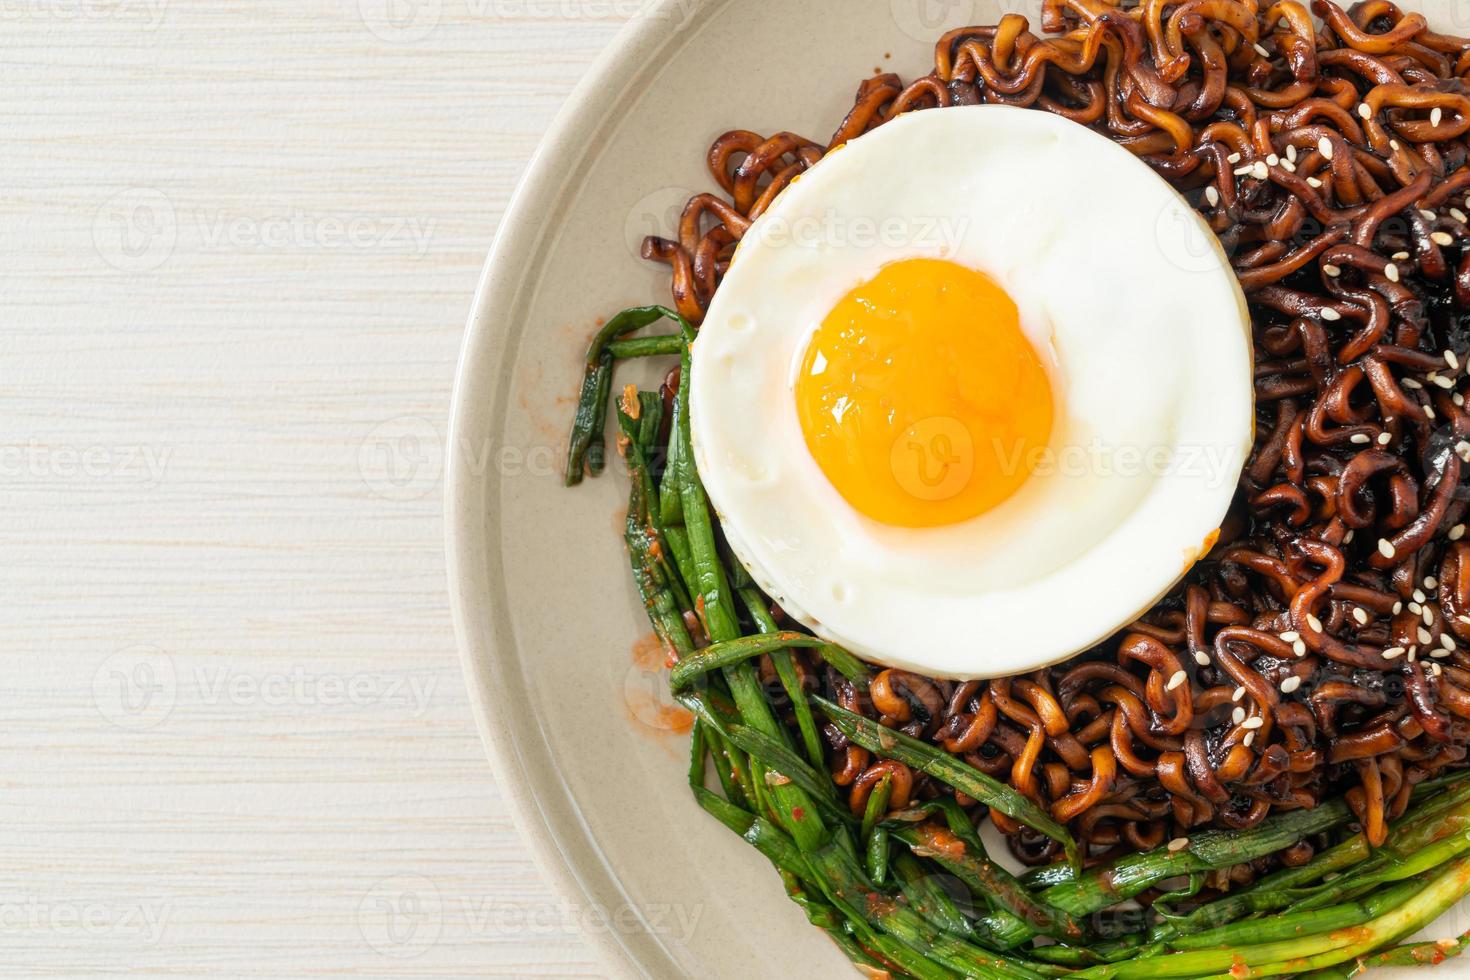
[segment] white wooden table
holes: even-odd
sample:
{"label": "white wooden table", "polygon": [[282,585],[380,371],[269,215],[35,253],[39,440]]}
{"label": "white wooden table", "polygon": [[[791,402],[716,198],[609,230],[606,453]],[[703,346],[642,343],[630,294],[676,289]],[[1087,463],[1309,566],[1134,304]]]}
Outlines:
{"label": "white wooden table", "polygon": [[637,3],[612,0],[0,0],[0,755],[0,975],[17,976],[585,976],[600,972],[576,933],[577,915],[547,890],[500,802],[467,705],[447,612],[441,524],[441,444],[461,331],[483,258],[514,183],[561,100]]}

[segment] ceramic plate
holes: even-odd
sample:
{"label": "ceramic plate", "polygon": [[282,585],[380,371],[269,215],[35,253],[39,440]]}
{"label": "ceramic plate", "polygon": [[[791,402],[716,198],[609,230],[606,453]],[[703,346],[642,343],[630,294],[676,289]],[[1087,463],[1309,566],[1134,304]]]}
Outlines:
{"label": "ceramic plate", "polygon": [[[849,107],[858,81],[878,69],[912,78],[930,70],[934,40],[946,29],[1021,11],[1038,23],[1039,0],[663,0],[647,4],[579,86],[544,142],[510,208],[484,271],[461,359],[453,413],[447,511],[452,598],[461,648],[483,738],[527,840],[615,976],[730,978],[855,975],[840,954],[788,900],[767,861],[697,808],[685,786],[687,725],[668,700],[646,619],[630,583],[620,530],[627,483],[616,469],[571,491],[559,486],[565,435],[586,339],[599,320],[626,306],[668,301],[666,274],[637,258],[643,235],[670,232],[687,197],[715,187],[702,162],[706,148],[719,133],[738,127],[768,134],[788,128],[824,143]],[[1411,3],[1452,33],[1470,32],[1470,6],[1459,0]],[[1470,928],[1463,913],[1435,934]]]}

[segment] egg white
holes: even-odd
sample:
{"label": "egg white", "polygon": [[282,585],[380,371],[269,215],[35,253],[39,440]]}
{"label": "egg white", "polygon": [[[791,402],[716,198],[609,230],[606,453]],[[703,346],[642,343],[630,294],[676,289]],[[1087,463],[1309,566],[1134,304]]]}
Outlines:
{"label": "egg white", "polygon": [[[813,631],[872,661],[947,678],[985,678],[1033,670],[1090,647],[1135,617],[1168,589],[1201,553],[1224,516],[1252,440],[1252,364],[1248,315],[1239,285],[1213,234],[1185,201],[1143,163],[1098,133],[1049,113],[998,106],[971,106],[909,113],[838,149],[786,190],[745,236],[692,349],[691,422],[696,463],[732,548],[764,590]],[[920,529],[888,527],[857,513],[827,480],[805,446],[792,389],[809,337],[840,298],[889,263],[910,258],[943,258],[990,274],[1018,304],[1023,330],[1048,366],[1058,403],[1049,463],[1001,505],[962,524]]]}

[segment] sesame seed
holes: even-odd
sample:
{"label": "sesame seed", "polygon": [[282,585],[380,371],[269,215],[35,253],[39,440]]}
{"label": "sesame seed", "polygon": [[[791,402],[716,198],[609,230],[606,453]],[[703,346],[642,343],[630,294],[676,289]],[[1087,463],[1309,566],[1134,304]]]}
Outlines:
{"label": "sesame seed", "polygon": [[1417,637],[1420,643],[1425,644],[1430,644],[1434,639],[1427,629],[1419,627],[1416,632]]}
{"label": "sesame seed", "polygon": [[1430,122],[1431,126],[1437,127],[1441,124],[1443,117],[1443,111],[1441,107],[1435,107],[1430,114]]}
{"label": "sesame seed", "polygon": [[1319,139],[1318,149],[1320,153],[1326,160],[1331,161],[1334,155],[1334,145],[1328,136],[1324,136]]}
{"label": "sesame seed", "polygon": [[1355,433],[1350,438],[1350,442],[1361,445],[1367,444],[1371,441],[1368,435],[1361,433]]}
{"label": "sesame seed", "polygon": [[1298,151],[1294,144],[1289,144],[1286,149],[1285,154],[1287,160],[1294,163],[1298,158]]}
{"label": "sesame seed", "polygon": [[1406,251],[1400,251],[1393,254],[1391,257],[1394,261],[1406,261],[1411,258],[1411,254]]}
{"label": "sesame seed", "polygon": [[1448,210],[1451,216],[1456,222],[1465,223],[1470,220],[1470,216],[1467,216],[1466,213],[1458,208],[1452,207]]}
{"label": "sesame seed", "polygon": [[1306,182],[1307,182],[1309,186],[1315,189],[1319,189],[1324,186],[1322,181],[1315,177],[1308,177]]}
{"label": "sesame seed", "polygon": [[1429,651],[1429,656],[1433,658],[1440,659],[1446,658],[1452,655],[1453,651],[1449,649],[1437,649]]}
{"label": "sesame seed", "polygon": [[1457,620],[1463,624],[1470,625],[1470,615],[1462,615],[1457,616]]}
{"label": "sesame seed", "polygon": [[1247,732],[1242,741],[1242,745],[1249,748],[1253,743],[1255,738],[1256,732],[1252,730]]}
{"label": "sesame seed", "polygon": [[1403,609],[1403,603],[1400,601],[1396,601],[1392,608],[1392,614],[1397,615],[1401,613]]}
{"label": "sesame seed", "polygon": [[1463,407],[1465,403],[1464,396],[1456,391],[1452,396],[1452,402],[1458,407]]}
{"label": "sesame seed", "polygon": [[1430,405],[1425,405],[1423,410],[1426,416],[1429,420],[1433,420],[1437,417],[1434,410]]}
{"label": "sesame seed", "polygon": [[1391,151],[1398,152],[1401,148],[1401,146],[1396,139],[1390,139],[1389,144]]}
{"label": "sesame seed", "polygon": [[1460,364],[1458,357],[1452,350],[1447,349],[1443,352],[1443,356],[1448,366],[1453,370],[1459,370]]}
{"label": "sesame seed", "polygon": [[1470,443],[1462,440],[1455,444],[1454,449],[1455,453],[1463,460],[1470,462]]}
{"label": "sesame seed", "polygon": [[1206,199],[1210,206],[1215,207],[1219,205],[1220,201],[1220,197],[1219,190],[1212,184],[1206,186],[1205,194]]}
{"label": "sesame seed", "polygon": [[1253,46],[1256,52],[1263,58],[1270,58],[1270,53],[1264,46],[1259,43],[1254,43]]}
{"label": "sesame seed", "polygon": [[1266,162],[1268,166],[1273,167],[1279,166],[1281,162],[1280,157],[1273,153],[1266,156]]}
{"label": "sesame seed", "polygon": [[1411,664],[1415,662],[1417,657],[1418,649],[1417,645],[1411,645],[1408,650],[1406,658],[1406,661]]}
{"label": "sesame seed", "polygon": [[1462,523],[1452,527],[1448,533],[1449,540],[1454,541],[1458,541],[1465,534],[1466,526]]}
{"label": "sesame seed", "polygon": [[1253,173],[1254,169],[1254,165],[1245,165],[1234,170],[1234,176],[1244,176]]}
{"label": "sesame seed", "polygon": [[1385,276],[1392,282],[1400,282],[1400,273],[1398,267],[1394,263],[1390,263],[1385,266],[1384,272]]}
{"label": "sesame seed", "polygon": [[1391,559],[1395,556],[1395,549],[1391,542],[1384,538],[1380,538],[1378,545],[1378,551],[1383,557]]}
{"label": "sesame seed", "polygon": [[1169,852],[1177,853],[1186,849],[1189,845],[1189,839],[1181,837],[1170,841],[1168,847]]}
{"label": "sesame seed", "polygon": [[1366,625],[1369,621],[1369,617],[1365,610],[1359,607],[1355,607],[1352,614],[1355,621],[1362,625]]}
{"label": "sesame seed", "polygon": [[1196,651],[1194,654],[1194,658],[1197,664],[1202,667],[1209,666],[1211,662],[1209,655],[1202,651]]}
{"label": "sesame seed", "polygon": [[1329,263],[1322,266],[1323,272],[1330,277],[1340,277],[1342,271],[1340,267]]}
{"label": "sesame seed", "polygon": [[1443,633],[1440,637],[1441,646],[1448,651],[1453,651],[1457,648],[1454,640],[1451,635],[1447,633]]}
{"label": "sesame seed", "polygon": [[1246,713],[1244,708],[1240,707],[1236,707],[1232,713],[1232,723],[1238,725],[1242,724],[1246,718]]}
{"label": "sesame seed", "polygon": [[1426,602],[1426,594],[1421,590],[1415,589],[1412,594],[1414,600],[1418,603]]}
{"label": "sesame seed", "polygon": [[1455,384],[1454,380],[1444,376],[1436,375],[1433,380],[1435,384],[1443,389],[1453,389]]}
{"label": "sesame seed", "polygon": [[1348,529],[1345,535],[1344,535],[1342,543],[1345,545],[1351,543],[1355,534],[1355,529]]}
{"label": "sesame seed", "polygon": [[1431,210],[1424,209],[1420,209],[1418,213],[1427,221],[1431,222],[1436,221],[1438,217],[1437,213]]}
{"label": "sesame seed", "polygon": [[1373,110],[1365,103],[1361,103],[1358,108],[1358,113],[1361,118],[1365,120],[1371,119],[1373,115]]}
{"label": "sesame seed", "polygon": [[1291,160],[1285,160],[1280,163],[1282,168],[1292,173],[1295,173],[1297,169],[1295,162]]}
{"label": "sesame seed", "polygon": [[1434,622],[1434,615],[1432,607],[1426,606],[1422,612],[1422,618],[1426,626],[1433,626]]}
{"label": "sesame seed", "polygon": [[1425,577],[1423,581],[1423,585],[1425,589],[1432,591],[1438,587],[1438,579],[1431,575]]}
{"label": "sesame seed", "polygon": [[1331,322],[1341,320],[1341,314],[1336,310],[1330,307],[1323,307],[1321,313],[1321,319]]}
{"label": "sesame seed", "polygon": [[1179,670],[1171,677],[1166,686],[1166,691],[1172,691],[1184,684],[1187,680],[1187,675],[1183,670]]}
{"label": "sesame seed", "polygon": [[1292,650],[1295,656],[1302,657],[1306,655],[1307,649],[1304,641],[1298,640],[1292,644]]}
{"label": "sesame seed", "polygon": [[1323,628],[1320,620],[1314,615],[1309,613],[1305,616],[1308,627],[1314,632],[1319,633],[1323,632]]}
{"label": "sesame seed", "polygon": [[1443,669],[1439,663],[1432,663],[1430,667],[1432,674],[1436,677],[1442,676],[1443,672]]}
{"label": "sesame seed", "polygon": [[1454,245],[1454,239],[1450,234],[1440,231],[1435,231],[1430,236],[1431,240],[1436,244],[1446,247]]}
{"label": "sesame seed", "polygon": [[1244,697],[1247,692],[1245,686],[1239,686],[1232,692],[1232,701],[1236,702],[1240,702]]}
{"label": "sesame seed", "polygon": [[1267,164],[1258,160],[1254,166],[1253,176],[1259,180],[1265,180],[1269,177],[1269,172]]}
{"label": "sesame seed", "polygon": [[1404,655],[1405,651],[1402,647],[1395,646],[1385,649],[1381,655],[1385,660],[1393,660]]}
{"label": "sesame seed", "polygon": [[[1243,156],[1240,153],[1236,152],[1231,154],[1226,158],[1228,163],[1232,164],[1236,164],[1240,162]],[[1470,201],[1469,197],[1466,201]]]}
{"label": "sesame seed", "polygon": [[1414,390],[1422,389],[1422,384],[1416,380],[1411,378],[1406,378],[1402,380],[1403,386]]}
{"label": "sesame seed", "polygon": [[1300,639],[1300,634],[1296,631],[1285,631],[1280,634],[1281,639],[1289,643],[1295,642]]}
{"label": "sesame seed", "polygon": [[1389,432],[1383,432],[1378,435],[1377,442],[1379,445],[1388,446],[1393,438]]}
{"label": "sesame seed", "polygon": [[1411,601],[1408,606],[1410,612],[1416,615],[1421,614],[1423,606],[1417,601]]}
{"label": "sesame seed", "polygon": [[1246,720],[1242,723],[1242,727],[1248,730],[1255,730],[1263,727],[1265,721],[1260,717],[1253,717]]}
{"label": "sesame seed", "polygon": [[1301,685],[1301,679],[1294,675],[1288,677],[1282,681],[1280,688],[1283,693],[1290,694],[1299,689]]}

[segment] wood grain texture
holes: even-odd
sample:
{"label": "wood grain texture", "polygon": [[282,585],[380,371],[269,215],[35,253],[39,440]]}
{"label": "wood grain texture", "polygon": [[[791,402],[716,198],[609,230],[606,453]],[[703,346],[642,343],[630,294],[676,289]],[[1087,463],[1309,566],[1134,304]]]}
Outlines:
{"label": "wood grain texture", "polygon": [[0,969],[6,976],[539,977],[598,975],[575,927],[579,915],[547,890],[505,813],[475,731],[448,620],[441,523],[442,445],[455,359],[480,267],[513,185],[555,109],[636,4],[603,0],[263,0],[217,3],[158,0],[1,0],[0,371],[0,609],[0,713]]}

